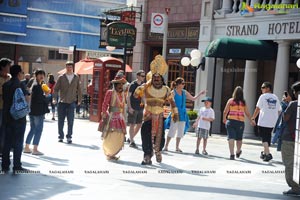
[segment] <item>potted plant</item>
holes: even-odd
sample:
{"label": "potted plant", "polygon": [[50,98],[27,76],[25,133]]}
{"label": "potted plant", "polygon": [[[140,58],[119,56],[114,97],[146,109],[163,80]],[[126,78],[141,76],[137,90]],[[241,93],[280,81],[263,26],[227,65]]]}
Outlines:
{"label": "potted plant", "polygon": [[187,114],[189,118],[189,124],[190,126],[188,130],[189,132],[193,132],[196,130],[192,127],[196,120],[198,116],[197,112],[193,110],[189,110],[187,113]]}

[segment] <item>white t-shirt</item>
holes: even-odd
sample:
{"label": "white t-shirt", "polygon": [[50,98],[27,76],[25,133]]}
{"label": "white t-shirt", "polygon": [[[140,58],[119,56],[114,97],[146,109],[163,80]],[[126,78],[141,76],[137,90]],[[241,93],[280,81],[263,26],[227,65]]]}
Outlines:
{"label": "white t-shirt", "polygon": [[198,128],[203,128],[201,129],[209,130],[211,125],[211,122],[207,121],[202,119],[202,117],[208,118],[212,118],[215,119],[215,113],[213,109],[211,108],[202,107],[199,111],[198,115],[200,118],[200,120],[198,122]]}
{"label": "white t-shirt", "polygon": [[66,75],[66,76],[69,82],[70,85],[74,77],[74,74],[69,74],[71,75],[67,74]]}
{"label": "white t-shirt", "polygon": [[264,93],[266,94],[262,94],[259,98],[256,106],[260,109],[259,117],[258,122],[258,126],[272,128],[274,127],[278,118],[278,113],[281,109],[280,102],[277,96],[271,93]]}

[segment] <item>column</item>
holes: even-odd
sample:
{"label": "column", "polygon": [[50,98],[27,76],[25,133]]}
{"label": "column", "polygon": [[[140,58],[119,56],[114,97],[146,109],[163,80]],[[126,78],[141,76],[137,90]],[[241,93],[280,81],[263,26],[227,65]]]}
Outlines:
{"label": "column", "polygon": [[275,76],[274,81],[274,88],[273,92],[280,100],[282,96],[284,91],[288,89],[288,85],[289,65],[289,59],[290,47],[290,43],[287,41],[282,41],[284,40],[280,41],[277,41],[278,45],[277,59],[276,64]]}
{"label": "column", "polygon": [[227,13],[231,13],[232,11],[232,5],[233,1],[231,0],[223,0],[222,3],[222,8],[221,9],[222,13],[226,14]]}
{"label": "column", "polygon": [[[257,67],[258,63],[259,62],[255,61],[246,60],[245,72],[244,79],[243,87],[244,95],[245,100],[251,116],[252,116],[256,106],[256,102],[257,98],[256,99],[257,81]],[[245,123],[244,136],[248,136],[250,137],[254,135],[254,127],[251,126],[249,120],[247,119],[246,118]]]}
{"label": "column", "polygon": [[223,73],[224,59],[220,58],[216,59],[217,63],[216,64],[215,79],[214,88],[214,93],[213,98],[214,96],[213,103],[213,108],[215,112],[215,119],[213,123],[212,124],[212,133],[221,133],[221,128],[223,113],[223,108],[221,107],[222,93],[223,77]]}
{"label": "column", "polygon": [[144,67],[144,57],[145,45],[143,41],[143,36],[145,33],[144,25],[143,24],[146,20],[147,11],[148,7],[144,5],[147,5],[148,0],[138,0],[137,3],[137,7],[143,6],[142,18],[142,22],[138,19],[136,19],[136,23],[135,27],[137,28],[136,43],[135,47],[133,49],[132,68],[132,79],[133,81],[136,77],[136,72]]}

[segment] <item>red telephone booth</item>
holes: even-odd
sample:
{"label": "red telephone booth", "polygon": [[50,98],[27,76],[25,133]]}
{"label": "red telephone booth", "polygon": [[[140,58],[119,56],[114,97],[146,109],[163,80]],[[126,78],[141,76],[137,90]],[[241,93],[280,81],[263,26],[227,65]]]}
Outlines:
{"label": "red telephone booth", "polygon": [[113,80],[116,74],[119,70],[125,70],[123,66],[123,62],[120,60],[116,58],[110,57],[104,57],[94,60],[93,74],[92,78],[93,82],[92,81],[90,112],[90,121],[99,122],[102,109],[102,106],[103,100],[107,90],[111,89],[111,80]]}

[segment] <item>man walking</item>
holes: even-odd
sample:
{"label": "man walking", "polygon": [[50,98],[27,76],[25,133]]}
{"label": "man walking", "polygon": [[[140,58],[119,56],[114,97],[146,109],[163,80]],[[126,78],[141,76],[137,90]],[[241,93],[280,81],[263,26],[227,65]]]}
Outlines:
{"label": "man walking", "polygon": [[0,156],[2,156],[2,152],[4,143],[4,132],[5,130],[3,122],[2,124],[3,114],[3,92],[2,87],[5,82],[9,81],[10,77],[8,73],[9,73],[12,61],[10,59],[6,58],[1,58],[0,61]]}
{"label": "man walking", "polygon": [[[284,114],[283,120],[287,123],[286,124],[283,130],[281,138],[282,140],[281,152],[282,156],[282,160],[285,167],[285,178],[288,185],[291,189],[282,193],[285,195],[294,196],[300,196],[300,186],[293,179],[294,158],[295,140],[296,125],[297,113],[298,100],[290,102]],[[300,82],[297,82],[292,85],[292,89],[296,98],[297,100],[298,98],[299,93],[300,95]]]}
{"label": "man walking", "polygon": [[275,126],[279,113],[281,110],[280,102],[278,98],[275,94],[272,94],[272,87],[271,83],[267,82],[264,82],[261,87],[262,93],[262,94],[259,98],[253,115],[251,119],[254,122],[259,113],[258,126],[259,133],[262,139],[262,142],[264,150],[261,153],[261,154],[260,158],[267,162],[271,160],[273,158],[271,153],[270,152],[269,148],[271,141],[272,131]]}
{"label": "man walking", "polygon": [[10,73],[12,77],[10,80],[3,85],[3,94],[5,94],[3,97],[3,122],[6,126],[5,131],[5,140],[3,152],[2,163],[2,171],[6,173],[10,168],[10,151],[13,147],[13,170],[15,174],[16,170],[18,172],[27,171],[22,167],[21,158],[23,147],[24,135],[26,127],[26,116],[23,117],[16,120],[12,117],[10,113],[10,109],[13,103],[14,94],[17,88],[21,88],[24,94],[26,94],[26,88],[22,86],[20,81],[24,78],[24,73],[19,65],[13,65],[10,69]]}
{"label": "man walking", "polygon": [[129,89],[127,96],[128,116],[127,122],[130,126],[129,130],[130,142],[130,147],[137,148],[137,147],[135,143],[134,138],[136,136],[140,129],[142,125],[143,113],[144,107],[142,103],[142,99],[140,98],[135,98],[133,95],[137,87],[139,87],[144,81],[145,77],[145,73],[142,69],[137,72],[137,79],[130,84]]}
{"label": "man walking", "polygon": [[80,104],[82,98],[82,94],[80,85],[80,81],[78,75],[74,74],[73,69],[74,63],[71,61],[66,61],[66,73],[58,77],[57,83],[54,88],[54,94],[53,103],[56,104],[56,98],[59,94],[59,100],[57,109],[58,113],[58,126],[59,142],[63,142],[64,134],[63,130],[65,117],[67,117],[68,127],[68,132],[66,136],[68,144],[72,143],[73,126],[74,120],[74,113],[76,106],[76,102],[78,98],[78,104]]}

